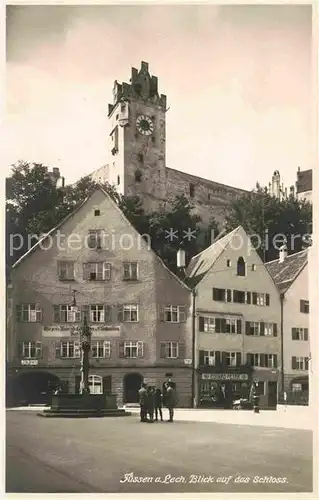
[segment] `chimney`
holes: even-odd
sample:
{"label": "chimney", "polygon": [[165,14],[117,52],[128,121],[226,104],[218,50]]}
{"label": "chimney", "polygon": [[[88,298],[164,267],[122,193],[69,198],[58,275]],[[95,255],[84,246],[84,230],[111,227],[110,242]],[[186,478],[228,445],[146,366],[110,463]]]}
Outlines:
{"label": "chimney", "polygon": [[288,254],[287,249],[287,247],[288,246],[284,245],[279,249],[279,263],[283,263],[285,260]]}

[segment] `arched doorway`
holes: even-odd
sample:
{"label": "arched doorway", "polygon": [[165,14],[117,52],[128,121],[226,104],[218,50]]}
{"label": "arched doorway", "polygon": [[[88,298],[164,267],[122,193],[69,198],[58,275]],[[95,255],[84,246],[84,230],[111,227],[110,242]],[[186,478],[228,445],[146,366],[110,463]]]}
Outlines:
{"label": "arched doorway", "polygon": [[15,398],[18,404],[24,405],[35,404],[47,404],[51,402],[51,397],[54,391],[58,386],[62,385],[59,377],[47,372],[34,372],[22,373],[18,375],[15,381],[14,388]]}
{"label": "arched doorway", "polygon": [[137,373],[129,373],[124,376],[123,385],[123,403],[138,403],[139,399],[138,394],[139,389],[140,389],[143,382],[143,378],[141,374]]}

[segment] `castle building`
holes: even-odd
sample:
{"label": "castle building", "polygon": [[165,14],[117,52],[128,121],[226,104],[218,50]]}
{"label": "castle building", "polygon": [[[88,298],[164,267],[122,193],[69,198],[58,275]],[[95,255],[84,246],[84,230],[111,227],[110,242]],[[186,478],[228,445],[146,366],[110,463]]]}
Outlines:
{"label": "castle building", "polygon": [[208,223],[213,216],[220,224],[224,219],[229,205],[236,197],[246,191],[166,167],[166,123],[167,99],[165,95],[159,94],[157,76],[150,76],[148,63],[142,61],[140,70],[133,68],[129,83],[119,83],[115,81],[113,92],[113,102],[108,108],[109,130],[108,163],[91,174],[91,178],[99,182],[108,182],[116,186],[121,194],[128,196],[140,195],[146,211],[160,210],[169,207],[175,197],[183,194],[188,197],[194,206],[194,213],[201,216],[203,223]]}

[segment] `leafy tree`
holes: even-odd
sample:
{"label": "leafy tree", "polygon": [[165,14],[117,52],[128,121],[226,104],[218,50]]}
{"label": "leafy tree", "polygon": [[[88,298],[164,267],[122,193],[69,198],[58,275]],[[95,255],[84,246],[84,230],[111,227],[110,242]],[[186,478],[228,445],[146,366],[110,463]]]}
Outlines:
{"label": "leafy tree", "polygon": [[[30,164],[26,162],[19,162],[13,169],[12,176],[7,179],[6,206],[7,258],[7,265],[12,265],[27,249],[29,240],[28,236],[33,234],[39,236],[46,233],[56,226],[85,200],[96,184],[89,176],[83,177],[76,183],[63,188],[55,187],[48,175],[47,168],[41,164]],[[144,211],[141,200],[138,196],[130,197],[124,197],[117,192],[115,187],[105,183],[103,187],[117,204],[127,218],[140,234],[147,234],[151,239],[151,245],[153,249],[173,272],[177,272],[176,263],[176,253],[181,246],[185,249],[187,261],[210,244],[210,233],[213,228],[215,237],[218,231],[218,226],[215,220],[211,220],[208,227],[203,227],[199,216],[193,214],[193,207],[184,195],[176,198],[169,210],[165,211],[158,211],[148,214]],[[9,252],[10,234],[20,234],[24,244],[18,249],[13,252]]]}
{"label": "leafy tree", "polygon": [[279,248],[286,242],[289,254],[300,251],[308,246],[311,241],[309,235],[311,233],[312,221],[312,206],[309,202],[296,200],[294,196],[290,196],[286,199],[281,200],[269,194],[266,189],[257,185],[256,189],[251,192],[243,194],[233,202],[226,220],[226,230],[229,231],[240,225],[243,227],[250,236],[261,257],[266,261],[277,259]]}

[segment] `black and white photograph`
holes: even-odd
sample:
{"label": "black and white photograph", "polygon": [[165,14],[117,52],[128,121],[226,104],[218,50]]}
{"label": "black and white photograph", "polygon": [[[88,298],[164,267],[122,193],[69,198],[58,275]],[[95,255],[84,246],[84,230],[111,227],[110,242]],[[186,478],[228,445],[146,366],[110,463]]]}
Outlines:
{"label": "black and white photograph", "polygon": [[315,467],[318,390],[315,372],[318,350],[316,311],[318,304],[318,264],[313,213],[317,143],[314,50],[314,7],[310,4],[149,4],[84,5],[14,4],[5,6],[5,109],[2,131],[1,160],[5,181],[5,321],[5,493],[112,494],[210,494],[314,493],[318,479]]}

